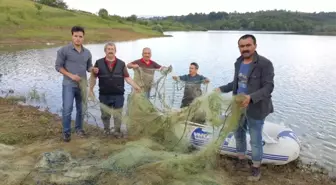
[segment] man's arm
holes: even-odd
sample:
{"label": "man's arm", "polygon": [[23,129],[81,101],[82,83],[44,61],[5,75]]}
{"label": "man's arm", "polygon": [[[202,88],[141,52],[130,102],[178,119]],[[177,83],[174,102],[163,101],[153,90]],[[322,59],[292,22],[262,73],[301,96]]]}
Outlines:
{"label": "man's arm", "polygon": [[124,67],[124,72],[123,70],[124,75],[124,78],[127,83],[137,90],[140,90],[140,88],[133,80],[129,75],[129,74],[126,67]]}
{"label": "man's arm", "polygon": [[177,80],[186,81],[187,79],[186,80],[187,76],[188,75],[184,75],[180,76],[173,76],[173,79],[177,81]]}
{"label": "man's arm", "polygon": [[182,81],[187,81],[187,79],[188,75],[181,75],[183,76],[178,76],[178,78]]}
{"label": "man's arm", "polygon": [[138,90],[140,90],[140,87],[135,83],[131,77],[127,77],[126,76],[125,81],[135,89]]}
{"label": "man's arm", "polygon": [[133,62],[129,62],[127,65],[127,68],[130,69],[133,67]]}
{"label": "man's arm", "polygon": [[66,76],[72,79],[73,79],[73,74],[72,74],[65,69],[64,67],[65,63],[65,54],[63,48],[62,48],[57,51],[57,56],[55,64],[55,67],[56,71],[57,71]]}
{"label": "man's arm", "polygon": [[92,62],[92,55],[90,51],[90,55],[89,58],[87,62],[87,70],[88,72],[92,72],[93,67]]}
{"label": "man's arm", "polygon": [[134,60],[133,62],[131,62],[127,64],[127,68],[130,69],[137,67],[138,67],[138,66]]}
{"label": "man's arm", "polygon": [[65,64],[65,57],[64,53],[63,48],[62,48],[58,50],[57,53],[55,64],[55,68],[57,72],[60,72],[61,68],[63,68]]}
{"label": "man's arm", "polygon": [[152,61],[153,63],[153,68],[160,71],[161,70],[165,69],[166,68],[168,67],[164,66],[163,66],[154,61]]}
{"label": "man's arm", "polygon": [[219,87],[215,89],[218,91],[222,92],[223,93],[227,93],[232,91],[233,89],[233,82],[231,82],[227,84]]}
{"label": "man's arm", "polygon": [[162,66],[154,61],[153,62],[153,67],[156,69],[160,70],[165,66]]}
{"label": "man's arm", "polygon": [[65,55],[63,49],[63,48],[59,49],[57,52],[57,56],[55,64],[55,68],[57,72],[61,72],[60,73],[69,77],[70,77],[70,73],[66,70],[65,69],[64,67],[65,63]]}
{"label": "man's arm", "polygon": [[202,83],[209,83],[210,81],[208,78],[202,75],[201,74],[201,79]]}
{"label": "man's arm", "polygon": [[271,61],[267,61],[265,65],[262,70],[262,75],[261,79],[262,83],[262,88],[257,91],[253,93],[249,94],[252,103],[256,103],[260,101],[265,98],[269,98],[274,88],[274,69],[273,65]]}

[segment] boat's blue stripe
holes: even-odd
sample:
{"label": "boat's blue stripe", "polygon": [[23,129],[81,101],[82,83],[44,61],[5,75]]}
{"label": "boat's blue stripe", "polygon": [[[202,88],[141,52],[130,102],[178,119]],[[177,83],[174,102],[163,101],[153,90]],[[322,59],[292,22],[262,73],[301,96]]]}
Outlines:
{"label": "boat's blue stripe", "polygon": [[[264,153],[263,155],[263,159],[275,160],[280,161],[287,161],[289,157],[287,156],[280,155],[268,154]],[[229,146],[222,145],[221,148],[221,150],[223,150],[234,153],[237,153],[236,148],[232,147],[227,147]],[[204,141],[191,139],[191,143],[196,145],[199,146],[204,146],[206,143]],[[247,155],[251,156],[252,154],[251,150],[248,150],[247,153]]]}
{"label": "boat's blue stripe", "polygon": [[[192,139],[190,140],[194,143],[198,143],[202,145],[206,144],[206,142],[201,140],[196,140]],[[265,155],[269,155],[278,157],[282,158],[280,157],[286,158],[287,157],[288,159],[288,156],[279,155],[271,154],[263,154]],[[234,147],[230,147],[223,144],[222,147],[233,149],[236,149]]]}

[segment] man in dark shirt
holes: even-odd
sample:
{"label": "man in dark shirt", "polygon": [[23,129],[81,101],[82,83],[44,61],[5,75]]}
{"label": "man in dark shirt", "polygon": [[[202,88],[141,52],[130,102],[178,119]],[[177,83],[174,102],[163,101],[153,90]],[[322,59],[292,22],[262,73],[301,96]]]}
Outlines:
{"label": "man in dark shirt", "polygon": [[[114,109],[112,113],[113,114],[114,124],[115,129],[114,132],[114,136],[118,138],[122,137],[123,135],[121,132],[122,112],[124,104],[124,98],[125,86],[124,81],[131,85],[136,91],[136,92],[140,91],[140,88],[130,77],[125,64],[122,60],[118,59],[115,55],[116,51],[116,47],[114,43],[107,43],[104,48],[106,56],[96,61],[95,66],[99,70],[91,75],[90,82],[90,96],[94,97],[93,89],[96,83],[96,78],[99,77],[99,98],[100,102],[110,108]],[[110,135],[110,122],[111,116],[109,111],[101,107],[101,118],[103,122],[104,126],[104,131],[106,135]]]}
{"label": "man in dark shirt", "polygon": [[157,63],[155,61],[151,60],[151,49],[146,47],[145,49],[144,47],[142,54],[143,58],[134,61],[127,64],[128,69],[137,69],[142,68],[139,70],[135,70],[134,79],[134,80],[141,88],[145,93],[148,99],[150,97],[150,93],[154,78],[154,74],[156,70],[161,70],[165,68]]}
{"label": "man in dark shirt", "polygon": [[85,33],[83,28],[78,26],[74,26],[71,30],[72,36],[72,43],[69,44],[61,48],[57,51],[57,58],[55,64],[55,70],[63,74],[62,91],[62,116],[63,136],[63,140],[68,143],[71,139],[71,116],[73,108],[74,98],[76,103],[76,114],[75,129],[77,134],[81,137],[85,136],[85,133],[83,129],[84,114],[83,109],[83,104],[86,108],[86,102],[82,100],[86,98],[86,97],[81,90],[78,83],[82,80],[86,81],[87,77],[86,72],[90,72],[98,69],[92,67],[92,57],[91,52],[82,45],[83,43]]}
{"label": "man in dark shirt", "polygon": [[242,94],[245,96],[245,100],[241,104],[242,108],[246,108],[246,112],[241,120],[241,124],[235,133],[236,146],[239,160],[235,167],[238,169],[247,169],[248,165],[246,157],[247,152],[246,139],[246,132],[248,127],[249,129],[253,164],[251,169],[252,173],[247,179],[251,181],[259,181],[261,174],[260,167],[263,157],[262,131],[265,119],[268,115],[274,111],[271,97],[274,87],[274,68],[272,62],[266,58],[260,55],[256,51],[256,38],[252,35],[243,35],[238,41],[238,45],[241,55],[235,62],[235,72],[233,81],[216,89],[219,92],[233,92],[233,95]]}
{"label": "man in dark shirt", "polygon": [[210,82],[207,78],[202,75],[199,75],[198,72],[199,67],[197,63],[194,62],[190,64],[189,70],[189,74],[188,74],[181,76],[173,76],[173,79],[176,80],[180,80],[185,82],[185,84],[184,95],[182,99],[181,108],[185,107],[190,105],[194,99],[202,95],[201,86],[202,83],[208,83]]}

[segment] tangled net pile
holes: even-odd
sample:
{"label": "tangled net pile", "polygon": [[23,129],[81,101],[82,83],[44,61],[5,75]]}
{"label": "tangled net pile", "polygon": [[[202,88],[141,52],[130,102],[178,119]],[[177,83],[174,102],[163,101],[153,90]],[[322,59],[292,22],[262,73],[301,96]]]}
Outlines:
{"label": "tangled net pile", "polygon": [[[39,184],[47,183],[62,184],[138,184],[177,184],[181,185],[186,184],[199,185],[214,184],[223,184],[225,177],[215,176],[214,169],[216,168],[218,151],[227,135],[238,127],[238,121],[243,111],[239,106],[244,97],[236,96],[231,99],[224,99],[219,93],[203,91],[203,95],[198,97],[186,108],[178,109],[168,105],[165,87],[167,78],[173,69],[169,68],[158,73],[153,70],[149,73],[139,69],[134,70],[135,74],[135,80],[143,89],[146,85],[152,88],[150,101],[146,98],[145,94],[132,92],[129,96],[127,102],[127,109],[122,121],[127,125],[128,135],[133,140],[115,147],[107,158],[98,158],[93,155],[83,159],[74,159],[70,154],[63,150],[53,151],[43,154],[40,160],[36,165],[36,176],[39,180]],[[220,133],[214,136],[212,141],[199,151],[190,151],[190,131],[200,124],[190,122],[191,119],[196,117],[200,113],[204,114],[205,125]],[[141,80],[144,76],[149,78],[155,73],[158,78],[148,84]],[[101,103],[100,107],[113,115],[114,110]],[[80,85],[84,92],[87,88],[86,81]],[[97,144],[92,144],[93,148],[99,148]],[[176,82],[178,84],[183,86],[183,82]],[[227,115],[223,118],[223,113]]]}

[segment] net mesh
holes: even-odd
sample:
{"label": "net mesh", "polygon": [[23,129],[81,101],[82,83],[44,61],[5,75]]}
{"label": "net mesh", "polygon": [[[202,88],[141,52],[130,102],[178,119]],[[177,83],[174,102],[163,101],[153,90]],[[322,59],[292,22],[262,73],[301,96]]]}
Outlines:
{"label": "net mesh", "polygon": [[[113,140],[109,138],[104,140],[92,138],[86,140],[72,141],[78,150],[82,150],[82,154],[73,155],[75,149],[67,148],[51,148],[39,155],[33,167],[20,183],[25,184],[37,183],[42,184],[80,184],[84,185],[97,184],[191,184],[195,185],[220,184],[228,180],[225,174],[217,174],[214,170],[217,165],[218,150],[228,134],[236,129],[243,110],[238,106],[244,97],[238,95],[227,100],[217,92],[207,92],[207,85],[189,84],[179,81],[175,82],[172,88],[173,94],[169,99],[166,93],[166,81],[173,68],[169,67],[159,71],[139,68],[134,70],[134,80],[142,87],[142,92],[138,93],[134,91],[128,95],[127,106],[121,121],[127,126],[128,140]],[[190,144],[190,131],[194,128],[201,125],[197,122],[192,122],[198,117],[203,120],[202,125],[206,125],[219,133],[212,141],[200,150],[193,150]],[[95,101],[94,105],[113,116],[117,110],[101,103],[94,97],[87,99],[87,90],[88,82],[82,81],[80,85],[84,99],[84,109],[89,110],[87,104],[91,101]],[[189,106],[180,109],[173,106],[176,91],[181,90],[188,86],[185,98],[191,95],[193,100]],[[14,175],[12,178],[7,177],[8,184],[14,184],[17,180]],[[14,169],[21,165],[18,164],[10,167]],[[33,149],[27,147],[25,152]],[[198,95],[191,91],[196,90]]]}

